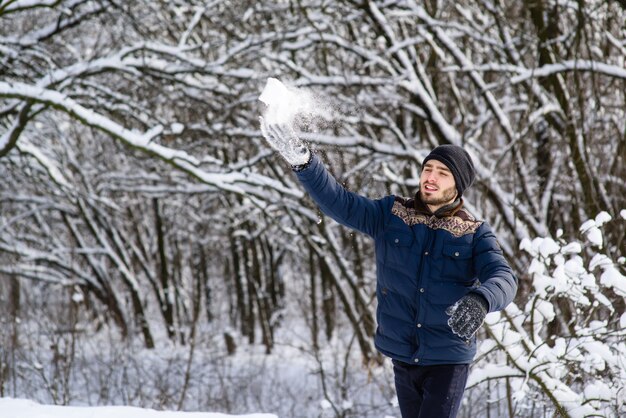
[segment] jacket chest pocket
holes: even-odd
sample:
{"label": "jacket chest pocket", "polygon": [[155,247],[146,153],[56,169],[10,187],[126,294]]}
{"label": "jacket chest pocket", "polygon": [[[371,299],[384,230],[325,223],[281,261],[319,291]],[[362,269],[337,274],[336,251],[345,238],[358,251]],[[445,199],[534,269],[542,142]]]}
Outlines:
{"label": "jacket chest pocket", "polygon": [[441,276],[443,280],[458,282],[464,284],[469,284],[474,281],[472,251],[471,245],[445,244],[442,251],[443,256],[442,259],[443,263]]}
{"label": "jacket chest pocket", "polygon": [[414,236],[412,231],[408,229],[404,230],[396,229],[386,231],[384,236],[385,244],[385,251],[384,264],[391,267],[406,267],[414,255],[414,250],[413,246],[414,240]]}

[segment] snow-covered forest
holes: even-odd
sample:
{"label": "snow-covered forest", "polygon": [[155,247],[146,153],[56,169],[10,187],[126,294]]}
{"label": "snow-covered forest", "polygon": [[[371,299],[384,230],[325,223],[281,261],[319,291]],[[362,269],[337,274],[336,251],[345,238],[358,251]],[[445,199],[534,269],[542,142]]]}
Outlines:
{"label": "snow-covered forest", "polygon": [[426,0],[160,0],[0,0],[0,396],[61,405],[126,405],[168,410],[274,414],[281,417],[399,417],[390,365],[372,346],[375,327],[375,267],[371,242],[323,216],[298,185],[288,165],[263,141],[258,120],[265,106],[257,99],[270,76],[311,95],[319,112],[297,120],[303,138],[347,188],[373,198],[389,194],[412,196],[416,191],[422,158],[438,143],[463,144],[476,162],[477,182],[464,196],[470,212],[490,222],[521,284],[517,297],[505,311],[487,316],[460,417],[613,417],[626,415],[626,2],[622,0]]}

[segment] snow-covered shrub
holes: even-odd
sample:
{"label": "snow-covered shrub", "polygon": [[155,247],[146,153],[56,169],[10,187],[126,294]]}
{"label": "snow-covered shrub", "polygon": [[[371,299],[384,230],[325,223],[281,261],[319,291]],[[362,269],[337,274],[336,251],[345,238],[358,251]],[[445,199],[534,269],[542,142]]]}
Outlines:
{"label": "snow-covered shrub", "polygon": [[[506,388],[500,387],[490,398],[507,397],[509,413],[515,416],[552,416],[556,414],[566,417],[623,416],[626,412],[626,314],[624,310],[626,299],[626,278],[624,274],[624,258],[618,249],[608,249],[603,247],[602,226],[612,219],[605,211],[585,223],[580,227],[580,240],[567,241],[559,230],[556,239],[545,237],[521,242],[520,249],[532,256],[527,277],[520,277],[520,281],[531,280],[531,288],[525,306],[511,305],[503,312],[489,315],[486,320],[488,337],[481,345],[478,356],[479,360],[470,378],[469,387],[476,387],[494,379],[506,381]],[[613,222],[624,222],[626,211],[622,211],[621,218]]]}

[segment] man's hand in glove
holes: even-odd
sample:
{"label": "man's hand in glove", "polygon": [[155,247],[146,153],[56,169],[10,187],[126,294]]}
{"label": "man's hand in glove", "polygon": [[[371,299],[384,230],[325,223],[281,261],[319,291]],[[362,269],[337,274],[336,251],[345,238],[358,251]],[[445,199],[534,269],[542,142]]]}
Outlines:
{"label": "man's hand in glove", "polygon": [[471,338],[481,326],[488,311],[488,305],[486,300],[480,295],[473,293],[469,293],[454,304],[446,309],[446,314],[450,316],[447,322],[454,334],[464,338]]}
{"label": "man's hand in glove", "polygon": [[260,118],[261,130],[263,135],[272,148],[281,154],[285,160],[293,166],[300,166],[308,163],[310,159],[311,155],[309,150],[303,142],[298,137],[295,131],[289,125],[276,123],[269,123],[262,117]]}

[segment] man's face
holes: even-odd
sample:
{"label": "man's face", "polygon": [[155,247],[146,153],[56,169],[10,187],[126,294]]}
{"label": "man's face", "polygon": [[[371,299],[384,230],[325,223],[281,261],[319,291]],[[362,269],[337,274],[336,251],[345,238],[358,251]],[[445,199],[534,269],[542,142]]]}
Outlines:
{"label": "man's face", "polygon": [[446,165],[439,161],[433,159],[428,161],[424,166],[420,178],[420,195],[423,202],[431,206],[440,207],[452,202],[456,198],[457,192],[453,175]]}

